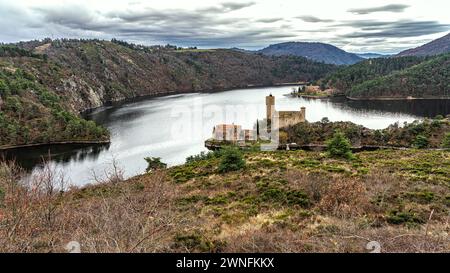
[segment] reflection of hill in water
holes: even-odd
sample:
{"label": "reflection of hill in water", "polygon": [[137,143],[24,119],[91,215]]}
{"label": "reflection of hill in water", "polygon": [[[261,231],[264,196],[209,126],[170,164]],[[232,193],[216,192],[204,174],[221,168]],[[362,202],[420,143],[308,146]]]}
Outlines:
{"label": "reflection of hill in water", "polygon": [[53,162],[64,164],[71,162],[82,162],[86,160],[96,160],[100,153],[109,149],[109,144],[101,145],[94,145],[90,146],[70,144],[71,145],[50,145],[35,147],[21,149],[21,148],[4,151],[0,152],[0,157],[4,157],[8,160],[15,160],[20,166],[26,170],[31,170],[38,165],[41,165],[43,159],[43,155],[50,155]]}
{"label": "reflection of hill in water", "polygon": [[344,98],[337,98],[332,100],[333,103],[341,105],[339,107],[360,111],[373,110],[383,112],[400,113],[409,114],[421,117],[427,117],[431,118],[437,115],[441,115],[445,116],[450,114],[450,100],[402,100],[390,101],[386,100],[378,101],[351,101]]}

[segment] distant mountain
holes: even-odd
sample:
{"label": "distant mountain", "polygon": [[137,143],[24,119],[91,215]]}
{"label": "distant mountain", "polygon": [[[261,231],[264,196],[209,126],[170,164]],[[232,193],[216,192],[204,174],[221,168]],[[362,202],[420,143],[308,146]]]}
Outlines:
{"label": "distant mountain", "polygon": [[354,64],[363,60],[365,60],[353,53],[349,53],[332,45],[322,43],[292,42],[285,43],[275,44],[258,51],[260,53],[267,55],[280,56],[285,55],[302,56],[313,60],[330,64],[343,65],[349,65]]}
{"label": "distant mountain", "polygon": [[391,55],[387,55],[375,53],[354,53],[358,56],[365,59],[369,59],[384,58],[388,57]]}
{"label": "distant mountain", "polygon": [[243,49],[241,48],[234,47],[229,49],[231,50],[244,53],[255,53],[255,51]]}
{"label": "distant mountain", "polygon": [[435,40],[422,46],[412,49],[407,50],[400,53],[396,56],[422,56],[437,55],[450,52],[450,33],[445,36],[441,38]]}

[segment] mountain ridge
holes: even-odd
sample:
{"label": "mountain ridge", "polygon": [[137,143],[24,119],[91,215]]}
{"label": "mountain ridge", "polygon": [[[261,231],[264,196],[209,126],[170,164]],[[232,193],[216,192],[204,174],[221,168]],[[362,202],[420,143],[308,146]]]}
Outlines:
{"label": "mountain ridge", "polygon": [[353,53],[360,57],[365,59],[369,59],[384,58],[390,57],[391,56],[386,54],[372,53]]}
{"label": "mountain ridge", "polygon": [[266,55],[275,56],[291,55],[296,56],[301,56],[313,60],[330,64],[341,65],[349,65],[354,64],[363,60],[365,60],[355,54],[347,52],[335,46],[328,44],[317,42],[287,42],[285,43],[273,44],[256,52]]}
{"label": "mountain ridge", "polygon": [[403,51],[396,55],[397,57],[406,56],[426,56],[443,54],[449,52],[450,52],[450,33],[446,35],[421,46]]}

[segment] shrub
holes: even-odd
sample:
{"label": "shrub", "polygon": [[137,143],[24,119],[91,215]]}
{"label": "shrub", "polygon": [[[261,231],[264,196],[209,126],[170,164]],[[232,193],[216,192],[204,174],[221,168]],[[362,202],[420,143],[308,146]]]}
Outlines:
{"label": "shrub", "polygon": [[225,246],[224,242],[216,240],[211,240],[199,231],[195,231],[195,232],[187,234],[179,234],[175,235],[174,240],[174,247],[182,249],[184,251],[188,250],[190,252],[209,252],[213,253],[218,252]]}
{"label": "shrub", "polygon": [[186,158],[186,162],[187,164],[200,161],[209,159],[214,158],[218,155],[217,154],[216,152],[205,152],[203,151],[199,154],[190,156]]}
{"label": "shrub", "polygon": [[450,149],[450,133],[447,133],[444,137],[442,144],[442,148],[449,149]]}
{"label": "shrub", "polygon": [[409,211],[405,211],[394,210],[390,211],[389,211],[386,217],[386,218],[388,222],[389,223],[397,225],[402,224],[406,224],[410,225],[421,224],[425,222],[413,212]]}
{"label": "shrub", "polygon": [[367,192],[365,186],[360,180],[352,179],[344,179],[340,178],[333,181],[325,191],[318,207],[325,212],[331,213],[336,216],[346,217],[363,213],[369,208],[369,202],[367,198]]}
{"label": "shrub", "polygon": [[422,149],[427,148],[429,144],[429,141],[427,137],[423,135],[417,135],[414,141],[413,146],[417,148]]}
{"label": "shrub", "polygon": [[305,207],[309,206],[310,203],[308,195],[305,192],[297,190],[292,190],[288,192],[287,193],[286,197],[287,199],[287,203],[291,205],[299,205],[303,207]]}
{"label": "shrub", "polygon": [[334,135],[332,139],[328,140],[326,143],[326,149],[330,157],[335,157],[349,159],[353,159],[353,154],[352,154],[350,141],[345,136],[342,132],[338,131],[334,134]]}
{"label": "shrub", "polygon": [[223,173],[231,171],[236,171],[244,168],[245,166],[245,161],[243,158],[242,152],[237,148],[230,147],[226,147],[228,148],[225,148],[220,152],[221,156],[221,161],[218,168],[219,172]]}
{"label": "shrub", "polygon": [[1,79],[0,80],[0,97],[6,97],[7,93],[8,95],[9,88],[5,81]]}
{"label": "shrub", "polygon": [[143,158],[147,161],[148,165],[146,169],[147,172],[151,172],[155,170],[167,168],[167,164],[162,162],[160,157],[145,157],[147,158]]}

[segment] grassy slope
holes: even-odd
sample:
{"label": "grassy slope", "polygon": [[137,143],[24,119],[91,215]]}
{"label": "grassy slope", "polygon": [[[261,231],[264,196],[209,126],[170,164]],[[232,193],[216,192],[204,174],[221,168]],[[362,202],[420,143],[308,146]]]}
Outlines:
{"label": "grassy slope", "polygon": [[[450,151],[392,151],[360,152],[354,161],[330,159],[319,153],[302,151],[252,152],[245,154],[247,164],[245,170],[223,174],[217,173],[218,159],[212,158],[133,178],[124,183],[116,182],[72,190],[47,203],[34,201],[29,204],[27,215],[10,236],[0,235],[0,251],[63,251],[62,247],[67,241],[74,240],[81,242],[83,251],[96,252],[109,251],[150,252],[154,251],[197,252],[365,252],[367,241],[376,240],[382,244],[382,251],[450,251],[448,228],[450,173]],[[3,227],[0,232],[8,233],[14,219],[9,202],[0,208]],[[56,202],[50,222],[42,220],[41,213]]]}

